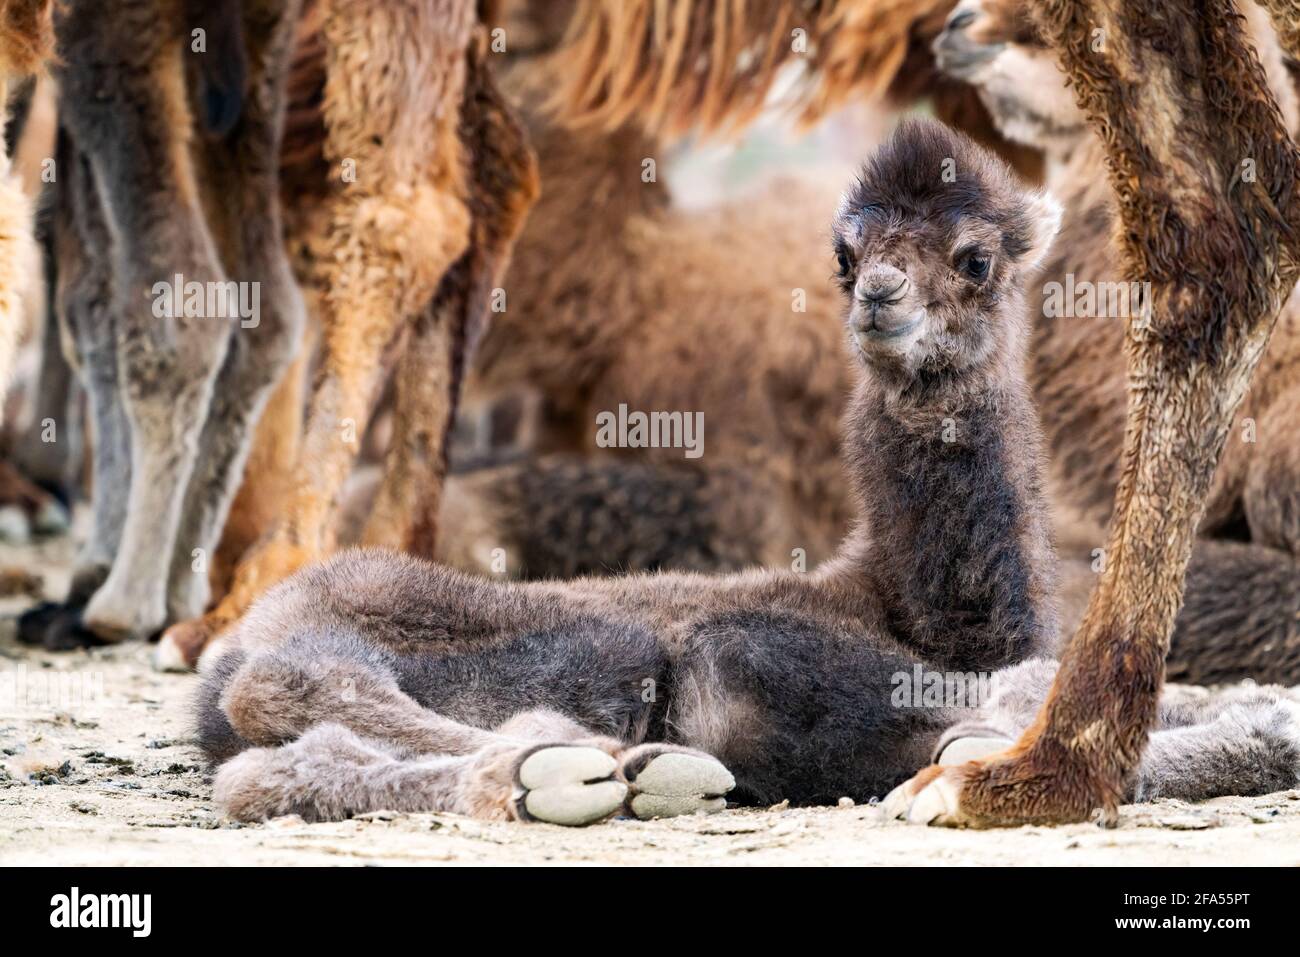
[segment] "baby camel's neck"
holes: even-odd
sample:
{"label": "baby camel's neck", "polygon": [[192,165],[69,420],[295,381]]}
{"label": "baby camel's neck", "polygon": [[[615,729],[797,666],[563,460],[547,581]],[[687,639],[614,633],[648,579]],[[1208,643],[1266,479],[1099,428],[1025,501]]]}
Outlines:
{"label": "baby camel's neck", "polygon": [[862,506],[860,522],[828,574],[848,588],[865,588],[879,603],[892,636],[934,664],[957,670],[991,670],[1053,648],[1056,639],[1055,564],[1043,477],[1041,432],[1019,362],[1014,362],[1008,374],[973,388],[932,390],[920,397],[900,394],[867,380],[860,386],[846,419],[846,456]]}

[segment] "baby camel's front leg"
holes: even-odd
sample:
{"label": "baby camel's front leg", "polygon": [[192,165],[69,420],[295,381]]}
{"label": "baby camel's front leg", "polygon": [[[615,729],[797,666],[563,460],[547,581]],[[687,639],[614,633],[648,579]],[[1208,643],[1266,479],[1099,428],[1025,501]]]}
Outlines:
{"label": "baby camel's front leg", "polygon": [[319,724],[288,745],[244,751],[221,767],[213,793],[219,806],[234,818],[257,821],[293,812],[308,820],[333,820],[371,811],[454,812],[485,819],[531,821],[584,826],[620,812],[643,819],[722,809],[734,781],[723,766],[708,755],[668,745],[650,744],[628,747],[615,739],[596,737],[572,720],[551,710],[540,709],[518,714],[491,732],[478,731],[476,737],[492,741],[473,753],[411,756],[404,748],[364,737],[336,723]]}
{"label": "baby camel's front leg", "polygon": [[404,759],[400,751],[375,740],[363,738],[343,726],[331,723],[319,725],[288,745],[244,751],[221,767],[214,782],[214,800],[229,816],[252,822],[295,813],[309,821],[337,820],[372,811],[453,812],[485,819],[542,820],[579,826],[606,818],[622,807],[628,788],[614,776],[618,762],[602,749],[586,746],[552,746],[503,742],[469,755],[435,755]]}

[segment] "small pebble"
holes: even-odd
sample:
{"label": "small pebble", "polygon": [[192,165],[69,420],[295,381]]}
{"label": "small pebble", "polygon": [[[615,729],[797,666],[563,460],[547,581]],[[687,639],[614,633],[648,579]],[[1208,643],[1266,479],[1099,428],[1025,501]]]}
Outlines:
{"label": "small pebble", "polygon": [[850,797],[844,796],[838,799],[837,804],[838,808],[851,808],[855,806],[855,801]]}

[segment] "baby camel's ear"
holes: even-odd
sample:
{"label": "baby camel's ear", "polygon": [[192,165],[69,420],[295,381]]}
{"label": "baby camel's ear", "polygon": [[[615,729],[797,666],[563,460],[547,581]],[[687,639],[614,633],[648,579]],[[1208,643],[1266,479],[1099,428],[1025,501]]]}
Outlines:
{"label": "baby camel's ear", "polygon": [[1030,228],[1029,248],[1021,259],[1021,269],[1026,272],[1032,272],[1043,264],[1050,249],[1061,223],[1063,212],[1063,208],[1059,201],[1043,190],[1035,190],[1025,197],[1026,213]]}

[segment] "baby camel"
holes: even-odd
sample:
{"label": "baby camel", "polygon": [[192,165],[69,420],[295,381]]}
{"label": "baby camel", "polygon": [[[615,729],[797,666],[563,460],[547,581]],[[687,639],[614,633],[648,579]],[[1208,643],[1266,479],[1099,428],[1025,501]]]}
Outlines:
{"label": "baby camel", "polygon": [[[811,574],[759,571],[715,578],[686,574],[520,585],[471,578],[412,558],[379,551],[347,552],[268,591],[223,643],[228,650],[207,670],[198,705],[201,743],[218,770],[216,802],[237,818],[256,819],[292,812],[318,820],[383,808],[453,811],[488,817],[583,824],[623,810],[640,818],[714,809],[726,798],[758,804],[782,797],[806,804],[882,794],[944,745],[967,757],[985,727],[996,736],[1020,732],[1050,679],[1051,662],[1024,660],[1050,651],[1057,632],[1039,428],[1023,374],[1026,334],[1021,288],[1050,244],[1060,213],[1048,199],[1017,187],[1006,168],[959,134],[931,122],[904,125],[878,153],[842,203],[834,230],[850,334],[864,370],[847,423],[846,452],[865,517],[836,558]],[[971,673],[1023,663],[1003,676],[991,712],[962,723],[950,708],[899,707],[892,699],[898,676],[920,668]],[[1295,734],[1286,735],[1271,778],[1242,760],[1255,788],[1294,782]],[[1187,766],[1166,748],[1164,768]],[[1141,780],[1147,795],[1161,792],[1161,781]]]}
{"label": "baby camel", "polygon": [[[939,670],[992,670],[1049,650],[1057,631],[1038,425],[1022,372],[1025,333],[1020,288],[1051,242],[1059,213],[1044,197],[1023,193],[1000,163],[938,124],[909,124],[881,149],[841,207],[835,234],[851,337],[866,369],[848,418],[847,453],[867,520],[837,557],[812,574],[762,571],[718,578],[686,574],[520,585],[474,579],[406,557],[375,551],[350,552],[299,574],[259,601],[231,634],[234,647],[208,674],[200,707],[203,746],[216,762],[252,745],[283,747],[244,752],[217,774],[217,801],[238,817],[258,817],[292,810],[324,818],[383,804],[581,823],[616,811],[629,784],[631,811],[661,807],[679,785],[696,797],[688,809],[716,804],[733,780],[739,800],[761,802],[779,795],[806,802],[878,794],[926,761],[944,723],[932,711],[890,707],[891,676],[919,664]],[[365,770],[393,759],[391,748],[425,757],[391,778]],[[944,183],[944,163],[956,162],[957,180]],[[305,734],[323,720],[343,725]]]}

